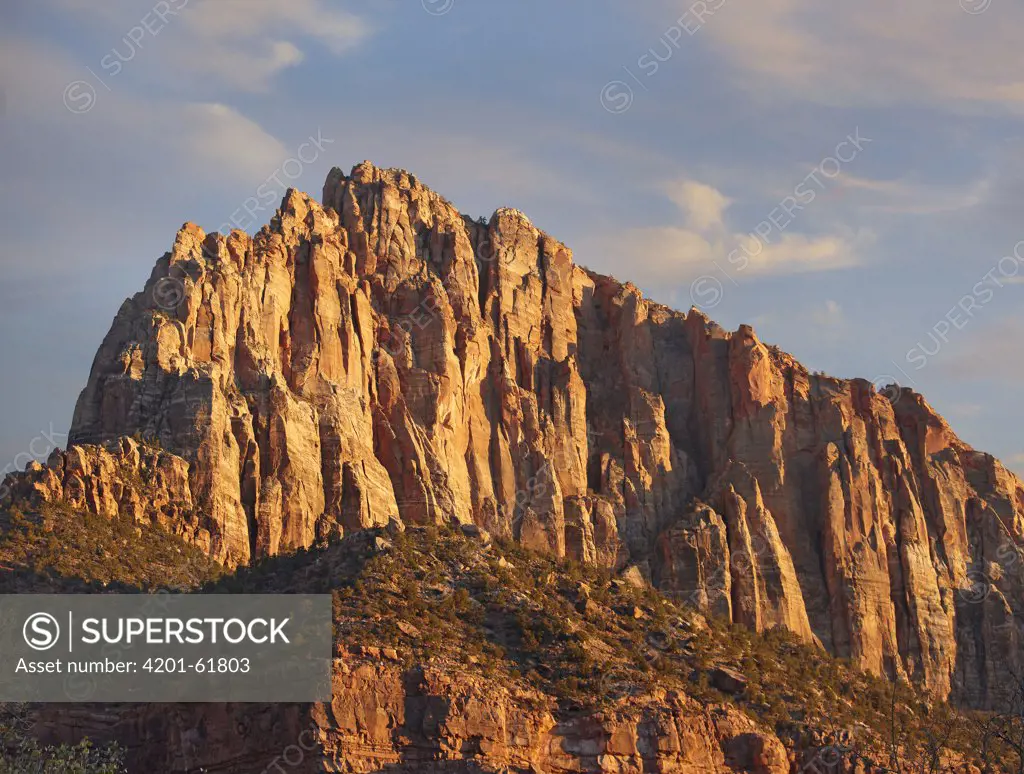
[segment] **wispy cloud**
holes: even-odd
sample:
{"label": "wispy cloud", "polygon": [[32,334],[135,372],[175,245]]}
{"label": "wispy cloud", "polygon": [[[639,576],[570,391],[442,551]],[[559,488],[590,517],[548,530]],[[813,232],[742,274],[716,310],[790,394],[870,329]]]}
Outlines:
{"label": "wispy cloud", "polygon": [[[65,85],[81,74],[79,66],[58,50],[46,45],[15,41],[0,36],[0,88],[8,95],[8,114],[19,118],[52,140],[44,149],[47,164],[73,164],[82,176],[112,167],[134,170],[140,178],[169,159],[175,168],[204,181],[214,180],[246,183],[263,178],[287,157],[287,149],[279,140],[235,108],[218,102],[179,102],[171,99],[139,94],[128,88],[116,88],[109,92],[100,91],[97,106],[86,115],[76,115],[68,111],[60,98]],[[16,177],[25,160],[20,158],[7,172]]]}
{"label": "wispy cloud", "polygon": [[689,281],[694,275],[712,271],[717,266],[729,275],[742,271],[743,275],[781,275],[834,270],[852,267],[861,263],[857,251],[871,238],[867,232],[840,231],[814,235],[778,228],[766,235],[736,231],[728,212],[734,200],[713,186],[700,181],[683,178],[661,184],[659,188],[678,208],[683,224],[620,229],[596,237],[580,251],[580,255],[599,255],[600,265],[629,265],[631,278],[648,287],[656,283]]}
{"label": "wispy cloud", "polygon": [[764,0],[737,13],[720,13],[706,27],[707,38],[726,59],[741,84],[756,92],[843,106],[929,105],[962,112],[997,109],[1024,112],[1024,76],[1019,67],[1019,31],[1024,25],[1024,7],[1009,3],[997,3],[983,13],[965,13],[960,3],[907,0],[897,5],[881,0],[865,0],[857,4],[817,2],[813,0]]}
{"label": "wispy cloud", "polygon": [[844,195],[848,195],[853,205],[867,209],[895,215],[926,215],[950,213],[973,208],[985,204],[992,195],[992,179],[982,178],[960,186],[947,184],[925,183],[907,178],[886,180],[845,175],[840,183]]}
{"label": "wispy cloud", "polygon": [[812,312],[811,318],[814,324],[824,327],[833,328],[844,326],[846,323],[845,315],[840,304],[834,300],[829,299],[824,304],[819,307],[815,308]]}
{"label": "wispy cloud", "polygon": [[212,171],[214,175],[235,173],[241,178],[264,174],[287,157],[288,152],[283,144],[260,126],[231,107],[218,103],[191,103],[184,106],[179,122],[190,130],[179,135],[176,141],[184,157],[199,168]]}
{"label": "wispy cloud", "polygon": [[325,0],[290,0],[286,4],[275,0],[175,0],[170,4],[174,13],[164,21],[180,28],[175,34],[161,35],[160,46],[148,40],[134,46],[128,31],[146,14],[152,17],[151,6],[141,6],[134,0],[109,0],[98,15],[94,4],[85,0],[49,0],[61,9],[86,16],[95,25],[102,26],[119,61],[128,56],[134,58],[138,48],[151,48],[144,60],[150,70],[174,75],[170,82],[186,80],[191,88],[197,85],[219,86],[252,92],[267,91],[278,73],[303,61],[306,48],[312,41],[337,55],[346,53],[371,34],[370,25],[361,17],[338,8]]}
{"label": "wispy cloud", "polygon": [[313,39],[336,54],[346,53],[370,34],[370,26],[359,17],[320,0],[290,0],[287,4],[274,0],[191,0],[189,12],[182,18],[194,37],[172,54],[179,64],[202,76],[211,75],[234,87],[245,90],[263,90],[277,73],[302,61],[304,40]]}

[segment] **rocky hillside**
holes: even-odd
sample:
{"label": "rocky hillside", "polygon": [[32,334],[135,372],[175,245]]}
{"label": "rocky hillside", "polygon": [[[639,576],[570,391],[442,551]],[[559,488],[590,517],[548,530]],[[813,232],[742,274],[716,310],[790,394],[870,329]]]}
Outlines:
{"label": "rocky hillside", "polygon": [[914,691],[859,672],[780,629],[763,635],[672,603],[642,582],[494,541],[477,529],[412,528],[403,530],[396,521],[389,530],[366,530],[326,547],[268,559],[202,587],[208,592],[333,592],[336,639],[332,702],[323,704],[94,705],[44,706],[34,714],[35,731],[48,742],[117,741],[126,752],[129,772],[252,774],[261,771],[314,772],[611,772],[875,774],[885,771],[938,771],[962,774],[1016,770],[1018,755],[991,733],[982,714],[957,712]]}
{"label": "rocky hillside", "polygon": [[35,593],[91,593],[163,589],[188,591],[202,582],[218,578],[226,571],[200,550],[154,525],[136,522],[123,517],[108,518],[86,511],[75,511],[63,505],[45,506],[40,510],[25,512],[16,507],[0,512],[0,594]]}
{"label": "rocky hillside", "polygon": [[[698,312],[678,313],[643,298],[635,288],[576,266],[570,250],[513,209],[499,209],[486,224],[466,217],[408,173],[360,164],[348,176],[335,168],[325,184],[322,204],[291,190],[274,219],[255,236],[209,234],[187,223],[141,293],[124,303],[98,353],[75,412],[69,451],[10,483],[25,496],[155,520],[231,567],[312,544],[319,539],[398,520],[410,525],[468,523],[550,554],[642,576],[673,597],[761,632],[778,625],[874,673],[907,678],[934,693],[986,708],[1004,701],[1010,670],[1024,674],[1024,486],[996,460],[965,445],[919,395],[897,388],[880,395],[868,382],[813,375],[786,354],[762,343],[748,326],[729,334]],[[157,483],[157,502],[139,502],[131,482],[145,475]],[[133,435],[162,448],[139,458],[120,440]]]}

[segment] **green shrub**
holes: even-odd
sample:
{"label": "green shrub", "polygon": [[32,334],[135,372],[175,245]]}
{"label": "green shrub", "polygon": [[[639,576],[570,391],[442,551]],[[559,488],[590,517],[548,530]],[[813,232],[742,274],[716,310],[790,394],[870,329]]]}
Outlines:
{"label": "green shrub", "polygon": [[123,752],[116,746],[96,747],[86,738],[76,745],[44,746],[28,735],[29,724],[24,706],[18,705],[0,706],[0,774],[121,774],[125,772]]}

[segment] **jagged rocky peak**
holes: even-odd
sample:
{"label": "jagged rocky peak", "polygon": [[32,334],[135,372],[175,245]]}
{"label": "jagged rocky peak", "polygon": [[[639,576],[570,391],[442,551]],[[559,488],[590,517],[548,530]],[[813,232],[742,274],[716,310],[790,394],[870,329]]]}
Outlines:
{"label": "jagged rocky peak", "polygon": [[[875,672],[906,676],[929,689],[983,706],[998,702],[1008,669],[1023,669],[1024,562],[1014,561],[1024,542],[1024,485],[994,459],[965,445],[918,395],[811,374],[790,356],[761,342],[750,327],[727,333],[695,309],[684,315],[645,299],[637,289],[576,266],[571,251],[516,211],[499,209],[487,224],[476,223],[403,170],[382,170],[365,161],[347,175],[332,169],[319,202],[290,190],[270,223],[256,234],[207,235],[195,225],[185,225],[141,292],[124,303],[99,351],[75,412],[70,443],[108,445],[130,435],[153,439],[188,470],[178,511],[168,490],[162,519],[189,514],[178,534],[192,535],[217,558],[232,565],[314,543],[327,536],[388,523],[471,523],[544,551],[639,574],[668,594],[757,629],[782,626]],[[108,468],[67,463],[33,491],[43,499],[93,491]]]}

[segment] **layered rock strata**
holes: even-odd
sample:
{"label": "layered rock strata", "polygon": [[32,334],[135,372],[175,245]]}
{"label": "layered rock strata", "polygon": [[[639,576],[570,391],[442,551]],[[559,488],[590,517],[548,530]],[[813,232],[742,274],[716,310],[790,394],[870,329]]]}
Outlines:
{"label": "layered rock strata", "polygon": [[675,692],[632,700],[629,706],[603,712],[560,711],[543,694],[496,685],[481,676],[428,666],[404,668],[387,649],[372,648],[361,657],[346,653],[336,661],[332,703],[308,705],[178,705],[86,706],[42,712],[36,730],[48,741],[76,741],[84,734],[95,740],[116,739],[127,750],[132,770],[187,774],[202,770],[224,774],[342,772],[615,772],[655,771],[680,774],[723,774],[742,771],[757,774],[786,774],[815,751],[787,750],[781,741],[742,713],[725,705],[705,710],[697,702]]}
{"label": "layered rock strata", "polygon": [[678,313],[645,299],[636,288],[575,266],[571,251],[514,210],[498,209],[487,223],[471,220],[406,172],[360,164],[348,175],[332,170],[320,203],[290,190],[272,222],[253,237],[236,231],[227,237],[186,224],[140,294],[124,303],[98,353],[74,415],[71,444],[111,444],[128,435],[151,437],[188,467],[178,490],[192,520],[175,531],[189,535],[231,565],[313,543],[325,535],[389,523],[468,522],[541,550],[619,569],[632,566],[665,592],[758,629],[781,625],[875,672],[908,677],[935,692],[987,707],[999,702],[1010,670],[1024,671],[1024,485],[991,456],[973,450],[915,393],[811,374],[787,354],[762,343],[748,326],[729,334],[698,312]]}

